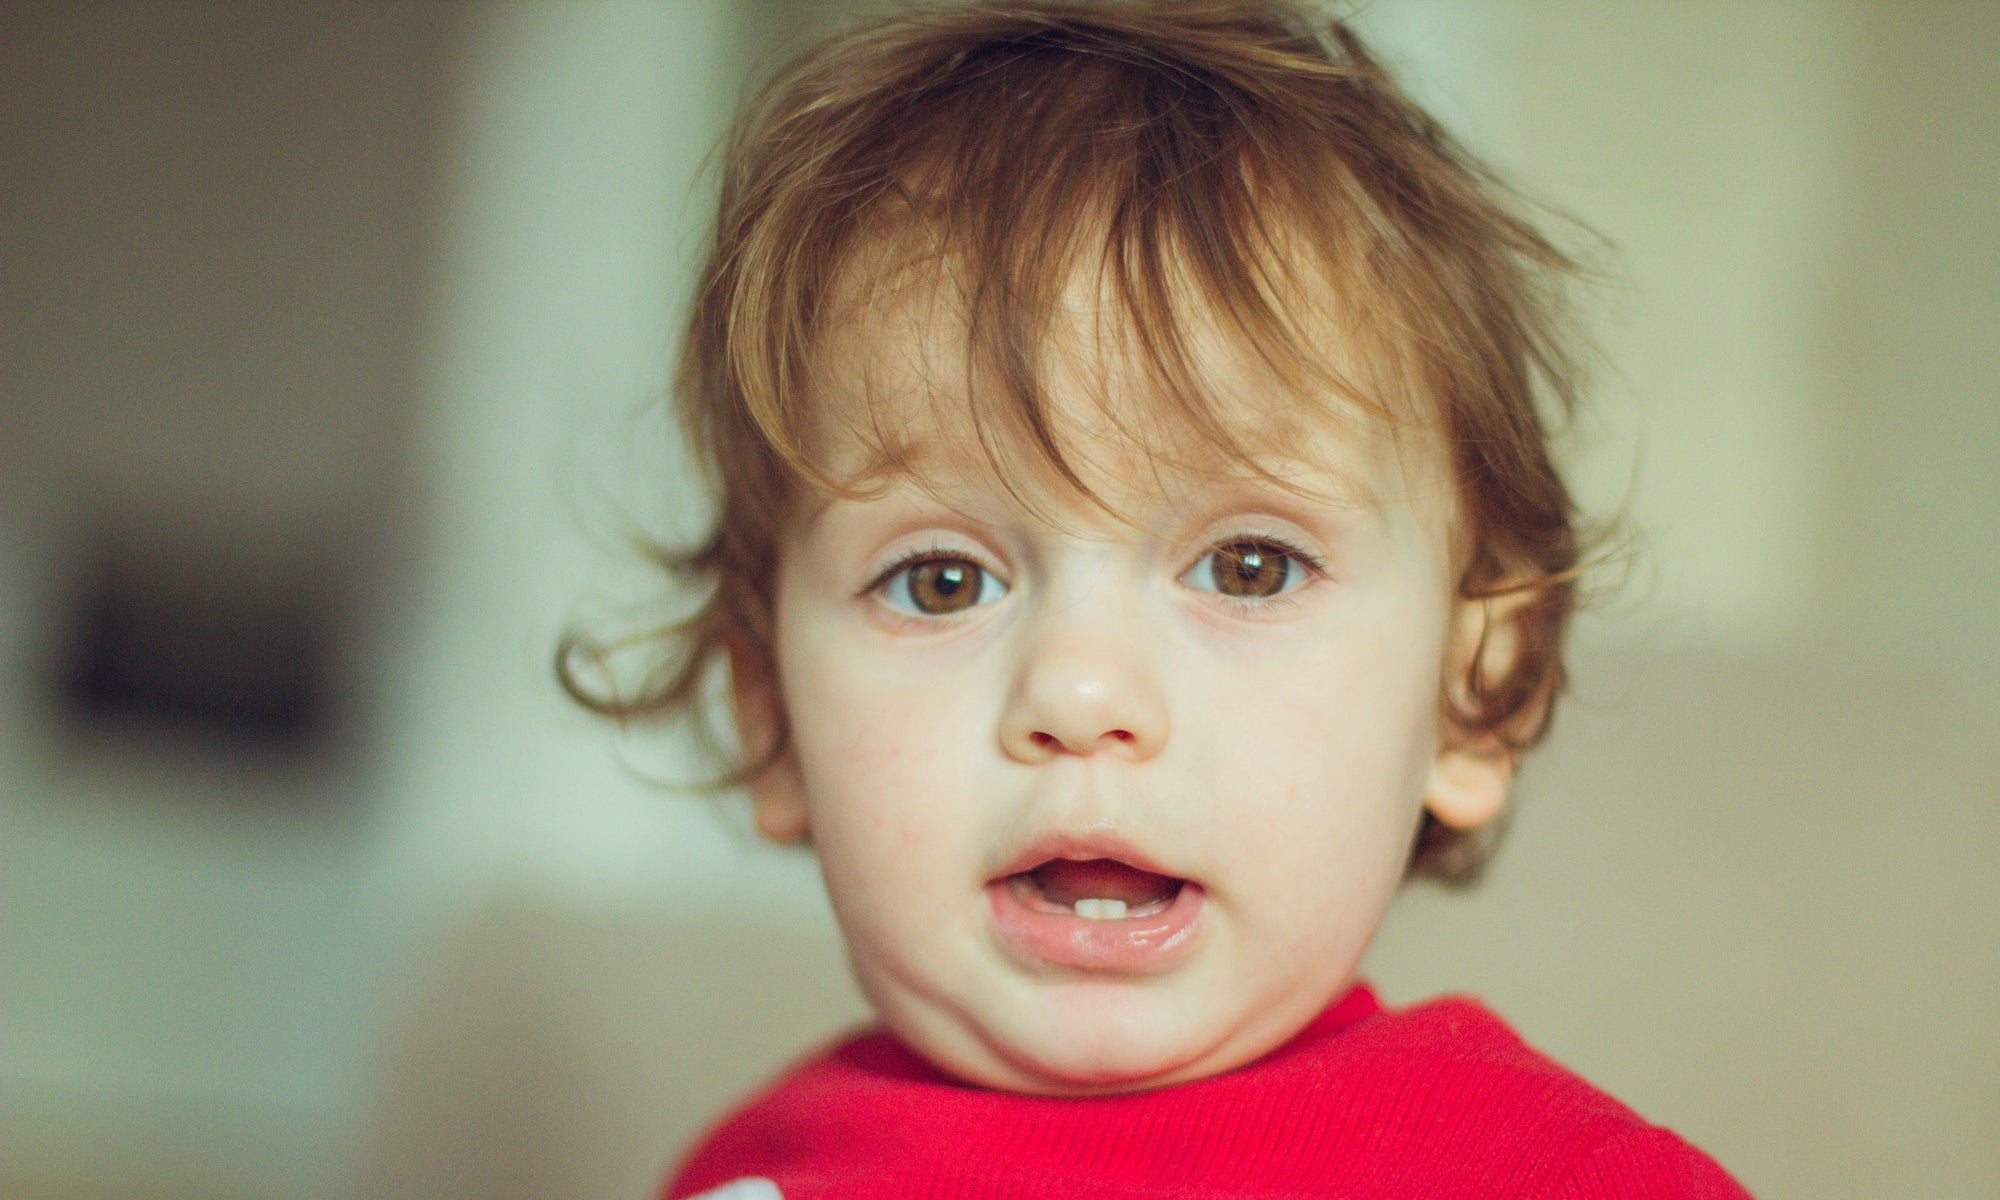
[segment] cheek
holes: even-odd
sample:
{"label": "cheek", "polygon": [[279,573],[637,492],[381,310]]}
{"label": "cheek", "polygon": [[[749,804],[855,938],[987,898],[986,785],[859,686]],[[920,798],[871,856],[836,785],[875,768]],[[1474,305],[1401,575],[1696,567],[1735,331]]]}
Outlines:
{"label": "cheek", "polygon": [[956,674],[908,669],[851,629],[817,629],[807,625],[782,631],[780,671],[793,745],[815,841],[830,870],[839,870],[846,859],[863,856],[920,854],[949,833],[954,804],[976,769],[973,738],[978,718],[963,678]]}
{"label": "cheek", "polygon": [[1234,798],[1209,813],[1209,835],[1222,844],[1248,845],[1308,878],[1329,864],[1340,863],[1339,877],[1357,885],[1384,873],[1400,878],[1402,854],[1421,811],[1422,793],[1435,750],[1438,657],[1442,651],[1442,633],[1426,637],[1411,620],[1355,621],[1284,646],[1210,657],[1189,697],[1209,715],[1200,722],[1180,722],[1199,731],[1198,745],[1181,747],[1194,753],[1210,792]]}
{"label": "cheek", "polygon": [[807,775],[828,780],[885,773],[893,775],[939,769],[949,749],[946,736],[963,707],[941,682],[899,675],[894,665],[855,651],[835,648],[818,654],[794,656],[784,677],[785,704],[801,763]]}
{"label": "cheek", "polygon": [[[910,669],[851,628],[811,646],[812,653],[793,653],[783,684],[812,839],[830,899],[863,990],[885,1012],[901,1011],[909,989],[925,992],[923,981],[942,964],[960,961],[974,942],[952,918],[967,897],[980,895],[965,865],[978,860],[970,841],[980,825],[976,806],[979,762],[973,733],[980,727],[961,677]],[[803,639],[790,643],[795,651],[809,648]]]}
{"label": "cheek", "polygon": [[1308,773],[1322,778],[1364,775],[1380,780],[1386,772],[1408,775],[1417,759],[1427,765],[1435,739],[1443,638],[1393,614],[1384,619],[1340,621],[1336,630],[1314,629],[1293,640],[1214,655],[1192,695],[1230,730],[1230,736],[1259,746],[1257,758],[1270,765],[1293,764],[1287,774]]}

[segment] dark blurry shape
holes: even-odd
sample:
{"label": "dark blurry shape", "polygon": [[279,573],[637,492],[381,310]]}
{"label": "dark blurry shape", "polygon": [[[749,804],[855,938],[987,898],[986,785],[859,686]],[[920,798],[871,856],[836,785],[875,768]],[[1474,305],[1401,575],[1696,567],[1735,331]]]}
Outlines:
{"label": "dark blurry shape", "polygon": [[107,536],[78,578],[66,616],[72,633],[56,674],[65,707],[76,727],[106,732],[143,727],[266,751],[307,753],[325,740],[329,726],[334,619],[327,582],[302,566],[279,567],[247,557],[239,564],[211,552],[176,556],[171,546],[140,552],[124,548],[125,540]]}
{"label": "dark blurry shape", "polygon": [[450,60],[470,7],[452,0],[69,4],[0,0],[0,502],[17,503],[35,554],[18,627],[47,713],[82,758],[159,748],[199,769],[226,758],[345,759],[367,681],[356,682],[354,647],[372,616],[356,597],[393,591],[420,532],[414,496],[429,467],[414,450],[433,295],[440,174],[454,141]]}

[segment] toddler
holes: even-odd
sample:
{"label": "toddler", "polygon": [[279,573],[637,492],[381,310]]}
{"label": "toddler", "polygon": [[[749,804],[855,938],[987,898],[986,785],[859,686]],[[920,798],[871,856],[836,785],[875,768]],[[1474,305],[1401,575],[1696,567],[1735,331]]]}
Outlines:
{"label": "toddler", "polygon": [[1468,877],[1487,850],[1519,755],[1547,728],[1579,555],[1571,503],[1546,453],[1543,414],[1570,404],[1575,376],[1557,327],[1568,261],[1392,82],[1347,28],[1281,2],[1123,3],[1024,0],[907,12],[826,42],[790,65],[749,109],[728,147],[717,228],[683,352],[678,400],[719,505],[712,539],[673,564],[706,590],[667,670],[638,698],[581,697],[616,716],[697,716],[702,679],[726,660],[745,783],[761,835],[815,852],[859,982],[883,1025],[804,1062],[722,1123],[683,1164],[670,1197],[1742,1197],[1710,1159],[1536,1053],[1475,1002],[1455,998],[1389,1011],[1355,975],[1387,904],[1410,873]]}

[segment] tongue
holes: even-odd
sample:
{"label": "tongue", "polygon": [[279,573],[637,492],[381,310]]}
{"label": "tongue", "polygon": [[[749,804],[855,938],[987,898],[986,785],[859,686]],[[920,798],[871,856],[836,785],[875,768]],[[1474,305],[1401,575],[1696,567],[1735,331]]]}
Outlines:
{"label": "tongue", "polygon": [[1143,870],[1115,860],[1099,858],[1085,861],[1051,860],[1029,873],[1046,898],[1055,903],[1068,906],[1084,898],[1114,899],[1136,906],[1169,899],[1179,890],[1180,880]]}

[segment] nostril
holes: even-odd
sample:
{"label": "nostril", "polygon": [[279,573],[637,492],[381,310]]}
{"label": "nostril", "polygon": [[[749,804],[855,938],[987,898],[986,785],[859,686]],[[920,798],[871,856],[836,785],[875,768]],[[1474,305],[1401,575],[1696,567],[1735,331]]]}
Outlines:
{"label": "nostril", "polygon": [[[1068,752],[1072,745],[1056,735],[1046,731],[1037,730],[1028,733],[1028,742],[1038,750],[1047,751]],[[1137,739],[1135,734],[1125,729],[1110,729],[1099,736],[1099,744],[1106,738],[1128,746],[1136,744]],[[1087,749],[1078,746],[1077,753],[1088,753]]]}

